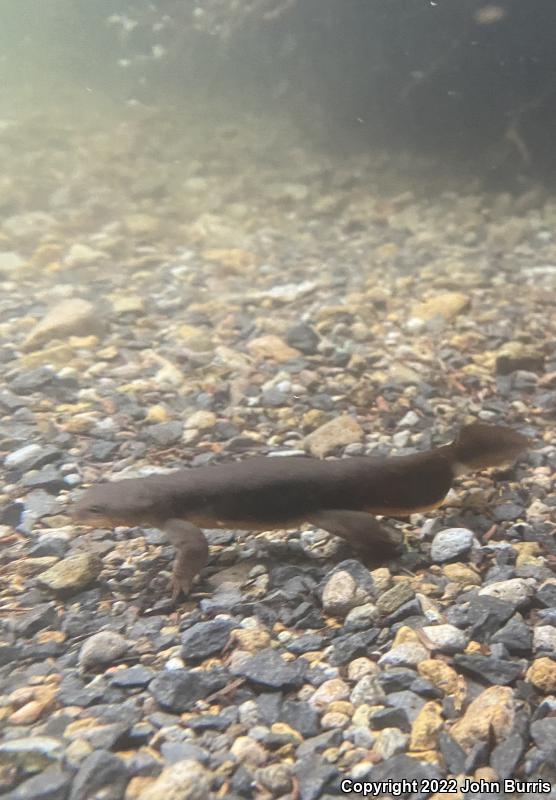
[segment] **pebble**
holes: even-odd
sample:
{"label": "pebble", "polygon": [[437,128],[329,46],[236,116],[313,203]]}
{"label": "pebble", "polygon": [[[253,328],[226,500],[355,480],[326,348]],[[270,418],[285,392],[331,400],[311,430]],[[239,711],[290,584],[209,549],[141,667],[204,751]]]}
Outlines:
{"label": "pebble", "polygon": [[474,653],[470,654],[457,654],[454,658],[454,663],[460,668],[480,680],[487,681],[488,683],[505,685],[513,682],[523,674],[523,665],[518,662],[514,662],[493,656],[494,655],[486,656],[479,653]]}
{"label": "pebble", "polygon": [[70,336],[84,336],[101,333],[103,329],[103,319],[98,309],[89,301],[79,298],[73,298],[64,300],[52,307],[42,319],[35,325],[22,344],[22,351],[36,350],[53,339],[66,339]]}
{"label": "pebble", "polygon": [[333,573],[326,583],[323,589],[322,598],[323,610],[328,614],[338,616],[344,616],[357,604],[359,599],[357,595],[357,583],[350,573],[345,571],[338,571]]}
{"label": "pebble", "polygon": [[381,614],[390,615],[410,600],[414,598],[415,593],[408,581],[400,581],[391,588],[380,594],[376,602],[376,607]]}
{"label": "pebble", "polygon": [[434,562],[441,563],[455,559],[464,554],[468,553],[472,546],[474,539],[474,535],[471,531],[464,528],[451,528],[438,532],[434,538],[431,547],[431,557]]}
{"label": "pebble", "polygon": [[121,800],[129,779],[129,775],[123,760],[117,756],[105,750],[98,750],[93,752],[84,759],[73,781],[70,793],[69,800],[79,800],[86,798],[102,796],[103,800]]}
{"label": "pebble", "polygon": [[65,258],[65,263],[70,267],[79,267],[88,266],[104,259],[104,253],[101,252],[83,243],[74,243],[70,248]]}
{"label": "pebble", "polygon": [[382,729],[378,734],[372,746],[373,753],[385,761],[390,759],[396,755],[404,752],[407,748],[409,740],[409,735],[394,727]]}
{"label": "pebble", "polygon": [[57,594],[64,596],[74,594],[88,587],[95,582],[102,569],[102,562],[97,556],[84,553],[80,553],[63,559],[37,577],[38,583]]}
{"label": "pebble", "polygon": [[300,323],[289,328],[286,334],[286,341],[288,345],[306,355],[313,355],[317,352],[317,348],[321,338],[311,326],[303,323]]}
{"label": "pebble", "polygon": [[513,690],[509,687],[499,686],[492,686],[481,692],[470,704],[462,717],[451,727],[450,734],[466,752],[470,752],[478,740],[486,742],[492,734],[496,742],[501,742],[509,735],[514,723],[516,708]]}
{"label": "pebble", "polygon": [[377,674],[379,670],[376,664],[367,657],[359,657],[350,661],[347,670],[348,679],[352,681],[357,681],[365,675],[372,675]]}
{"label": "pebble", "polygon": [[149,685],[149,691],[163,709],[175,713],[180,713],[190,710],[198,700],[209,695],[213,691],[225,685],[225,678],[214,687],[206,673],[179,669],[173,669],[160,672]]}
{"label": "pebble", "polygon": [[447,292],[434,296],[414,307],[411,313],[411,318],[416,318],[426,322],[440,316],[447,320],[452,319],[470,306],[470,297],[464,293],[458,292]]}
{"label": "pebble", "polygon": [[363,436],[363,430],[357,421],[351,416],[344,415],[331,420],[315,430],[304,439],[304,445],[307,451],[313,456],[317,458],[322,458],[333,453],[336,449],[362,440]]}
{"label": "pebble", "polygon": [[556,627],[549,625],[539,625],[534,628],[533,633],[533,643],[535,652],[541,651],[545,651],[550,654],[556,654]]}
{"label": "pebble", "polygon": [[437,744],[436,738],[437,734],[444,724],[442,713],[442,707],[439,703],[433,702],[427,702],[420,710],[412,725],[409,747],[411,751],[415,751],[436,750]]}
{"label": "pebble", "polygon": [[17,786],[9,795],[10,800],[58,800],[58,798],[64,798],[68,795],[71,782],[71,776],[68,772],[64,772],[60,767],[53,765],[45,769],[39,774],[24,781]]}
{"label": "pebble", "polygon": [[23,738],[12,738],[0,743],[0,766],[14,767],[24,774],[29,775],[37,773],[55,763],[61,762],[64,752],[63,742],[52,737],[31,735]]}
{"label": "pebble", "polygon": [[146,430],[146,434],[148,438],[161,447],[168,447],[181,441],[183,430],[183,423],[176,420],[147,426]]}
{"label": "pebble", "polygon": [[511,602],[516,608],[528,603],[533,591],[530,585],[525,579],[517,578],[507,580],[493,583],[485,586],[478,591],[479,596],[486,596],[493,597],[506,602]]}
{"label": "pebble", "polygon": [[434,649],[444,653],[450,654],[463,650],[467,643],[467,637],[463,632],[453,625],[446,624],[431,626],[426,626],[421,629],[431,643],[434,645]]}
{"label": "pebble", "polygon": [[17,252],[9,251],[2,251],[0,254],[0,274],[3,274],[11,276],[21,270],[25,266],[26,262]]}
{"label": "pebble", "polygon": [[259,685],[271,688],[280,688],[290,686],[298,686],[302,683],[306,665],[301,661],[286,663],[275,650],[268,648],[254,655],[244,659],[241,663],[231,670],[234,675],[242,676]]}
{"label": "pebble", "polygon": [[381,657],[378,662],[380,666],[414,666],[428,657],[428,652],[422,645],[416,642],[406,642],[395,647]]}
{"label": "pebble", "polygon": [[556,662],[548,657],[541,657],[533,661],[526,674],[526,679],[536,687],[540,691],[546,694],[552,693],[556,691]]}
{"label": "pebble", "polygon": [[258,767],[265,763],[267,759],[267,754],[263,746],[248,736],[240,736],[233,741],[230,752],[238,762],[251,767]]}
{"label": "pebble", "polygon": [[185,759],[165,767],[157,778],[139,794],[138,800],[205,800],[210,796],[211,780],[210,774],[197,760]]}
{"label": "pebble", "polygon": [[519,614],[513,617],[491,637],[491,642],[503,644],[507,649],[511,653],[523,654],[528,653],[532,650],[533,642],[533,631],[525,623]]}
{"label": "pebble", "polygon": [[217,619],[209,621],[197,623],[190,627],[182,634],[181,641],[182,645],[181,654],[185,661],[199,661],[209,656],[214,655],[222,651],[227,643],[234,625],[233,621],[226,619]]}
{"label": "pebble", "polygon": [[418,663],[417,668],[420,675],[434,685],[440,691],[446,695],[453,695],[457,692],[459,684],[458,673],[449,665],[438,659],[427,659]]}
{"label": "pebble", "polygon": [[37,444],[31,444],[20,448],[8,454],[4,460],[4,466],[8,469],[20,469],[24,470],[33,465],[34,459],[42,453],[42,447]]}
{"label": "pebble", "polygon": [[356,707],[363,704],[372,705],[380,704],[386,702],[386,695],[376,675],[367,674],[360,678],[349,695],[350,702]]}
{"label": "pebble", "polygon": [[278,336],[269,334],[252,339],[247,345],[248,352],[254,357],[260,359],[271,359],[282,364],[296,358],[299,354],[299,351],[289,345]]}
{"label": "pebble", "polygon": [[[349,686],[341,679],[335,678],[326,681],[320,685],[309,699],[309,704],[314,708],[321,709],[325,708],[335,701],[347,699],[350,695]],[[352,701],[354,705],[357,705]]]}
{"label": "pebble", "polygon": [[259,783],[271,792],[273,796],[278,796],[286,794],[292,790],[292,769],[290,764],[273,764],[256,771],[256,778]]}
{"label": "pebble", "polygon": [[380,614],[377,605],[370,603],[364,603],[363,605],[359,605],[354,608],[346,615],[343,628],[347,631],[357,631],[367,629],[378,621]]}
{"label": "pebble", "polygon": [[114,631],[105,630],[91,636],[85,641],[80,650],[78,660],[81,667],[85,670],[93,669],[106,666],[114,663],[120,660],[130,647],[130,643],[120,634]]}

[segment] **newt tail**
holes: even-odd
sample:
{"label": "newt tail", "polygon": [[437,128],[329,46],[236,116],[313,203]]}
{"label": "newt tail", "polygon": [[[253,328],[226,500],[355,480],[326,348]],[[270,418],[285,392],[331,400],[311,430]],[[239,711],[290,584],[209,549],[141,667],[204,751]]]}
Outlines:
{"label": "newt tail", "polygon": [[388,556],[400,549],[401,533],[380,523],[371,515],[396,516],[431,510],[441,504],[457,476],[467,472],[509,465],[527,448],[528,438],[508,428],[474,423],[462,428],[454,442],[424,452],[381,459],[358,457],[326,461],[296,456],[279,458],[255,457],[239,462],[178,470],[172,473],[98,484],[89,489],[73,507],[72,516],[77,523],[92,525],[149,525],[164,529],[177,552],[173,577],[173,597],[188,593],[195,577],[208,561],[208,545],[201,528],[232,528],[240,530],[265,530],[295,528],[304,523],[310,523],[344,539],[357,549],[369,552],[376,558]]}

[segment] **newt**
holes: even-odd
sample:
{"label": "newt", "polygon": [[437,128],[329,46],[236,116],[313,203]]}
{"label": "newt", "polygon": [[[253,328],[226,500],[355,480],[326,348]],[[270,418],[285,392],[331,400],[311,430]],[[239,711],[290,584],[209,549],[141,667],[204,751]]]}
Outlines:
{"label": "newt", "polygon": [[367,551],[375,558],[385,558],[400,551],[402,533],[375,520],[373,515],[395,517],[433,510],[441,504],[457,476],[472,471],[511,465],[528,445],[527,437],[506,427],[473,423],[462,428],[452,443],[414,454],[379,459],[368,456],[323,460],[302,456],[280,457],[255,456],[238,462],[182,469],[166,474],[101,483],[89,488],[73,507],[72,516],[76,523],[96,526],[147,525],[163,530],[176,551],[172,580],[173,600],[189,593],[194,579],[208,562],[209,550],[202,528],[259,531],[296,528],[308,523],[342,538],[359,551]]}

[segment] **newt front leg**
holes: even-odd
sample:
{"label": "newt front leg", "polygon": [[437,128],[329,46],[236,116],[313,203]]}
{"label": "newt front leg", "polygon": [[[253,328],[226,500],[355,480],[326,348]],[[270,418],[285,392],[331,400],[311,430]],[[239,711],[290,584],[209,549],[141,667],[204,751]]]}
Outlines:
{"label": "newt front leg", "polygon": [[376,560],[392,557],[400,551],[403,541],[401,533],[394,528],[381,523],[368,513],[359,511],[341,510],[327,510],[313,514],[306,519],[309,523],[345,540],[354,548],[371,556]]}
{"label": "newt front leg", "polygon": [[170,519],[164,524],[163,529],[169,541],[174,547],[176,551],[176,557],[174,562],[172,578],[172,601],[176,603],[181,593],[185,596],[189,594],[194,579],[208,562],[209,554],[209,549],[207,541],[202,531],[190,522],[178,519]]}

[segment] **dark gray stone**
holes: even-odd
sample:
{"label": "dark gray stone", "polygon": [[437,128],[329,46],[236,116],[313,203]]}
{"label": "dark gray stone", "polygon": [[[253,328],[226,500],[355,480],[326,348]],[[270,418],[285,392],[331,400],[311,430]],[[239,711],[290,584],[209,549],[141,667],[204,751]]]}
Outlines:
{"label": "dark gray stone", "polygon": [[31,471],[22,478],[21,483],[25,488],[36,489],[40,488],[52,493],[55,493],[63,489],[67,489],[68,485],[65,481],[63,477],[53,465],[49,464],[36,471]]}
{"label": "dark gray stone", "polygon": [[372,730],[380,730],[391,727],[398,728],[403,731],[409,731],[410,725],[406,712],[401,708],[384,708],[372,713],[369,719],[369,725]]}
{"label": "dark gray stone", "polygon": [[58,379],[54,372],[50,367],[43,366],[21,373],[8,384],[12,390],[17,394],[23,395],[28,394],[42,388],[48,384]]}
{"label": "dark gray stone", "polygon": [[496,521],[513,521],[524,515],[524,510],[523,506],[509,502],[508,503],[504,503],[494,508],[493,512],[493,516]]}
{"label": "dark gray stone", "polygon": [[0,666],[3,666],[19,660],[21,656],[21,647],[18,645],[0,644]]}
{"label": "dark gray stone", "polygon": [[[372,768],[366,779],[371,781],[408,780],[441,779],[443,776],[438,767],[414,759],[404,754],[400,754],[392,757]],[[413,799],[429,797],[430,792],[419,792],[411,795]]]}
{"label": "dark gray stone", "polygon": [[304,634],[286,643],[286,649],[291,652],[297,655],[300,655],[304,653],[321,649],[325,645],[326,641],[324,637],[319,634]]}
{"label": "dark gray stone", "polygon": [[102,795],[102,800],[121,800],[124,796],[125,790],[130,776],[124,763],[120,758],[104,750],[98,750],[87,756],[81,765],[77,774],[74,779],[70,795],[70,800],[95,800]]}
{"label": "dark gray stone", "polygon": [[517,733],[511,733],[508,737],[495,746],[490,757],[490,764],[501,779],[510,778],[516,774],[516,768],[525,749],[525,743],[523,737]]}
{"label": "dark gray stone", "polygon": [[82,733],[82,738],[89,743],[94,750],[111,750],[116,748],[118,742],[127,734],[129,727],[128,723],[123,722],[115,722],[107,724],[101,724],[97,727],[86,730]]}
{"label": "dark gray stone", "polygon": [[380,632],[379,628],[371,628],[371,629],[350,634],[339,636],[334,639],[332,652],[329,661],[332,666],[340,666],[350,662],[356,657],[367,655],[370,646],[377,638]]}
{"label": "dark gray stone", "polygon": [[294,772],[298,780],[299,792],[300,800],[317,800],[319,799],[326,784],[335,779],[338,774],[337,769],[332,765],[324,760],[319,756],[315,754],[304,758],[296,763],[294,767]]}
{"label": "dark gray stone", "polygon": [[316,736],[320,733],[320,714],[305,701],[286,700],[282,706],[279,715],[279,720],[286,723],[291,727],[296,730],[306,739]]}
{"label": "dark gray stone", "polygon": [[235,772],[231,782],[232,788],[236,794],[237,797],[248,799],[252,797],[256,786],[255,777],[242,765],[240,765]]}
{"label": "dark gray stone", "polygon": [[448,772],[455,775],[463,773],[466,760],[466,753],[456,740],[449,734],[445,731],[440,731],[437,738],[438,746],[445,762],[446,766]]}
{"label": "dark gray stone", "polygon": [[194,760],[206,765],[209,760],[209,754],[202,748],[196,745],[185,742],[166,741],[161,746],[161,754],[166,762],[172,764],[184,760]]}
{"label": "dark gray stone", "polygon": [[67,675],[61,682],[57,699],[63,705],[69,706],[76,705],[85,707],[95,703],[101,702],[105,697],[107,687],[106,682],[102,680],[91,682],[86,686],[77,676],[71,675]]}
{"label": "dark gray stone", "polygon": [[159,446],[166,447],[181,441],[183,430],[183,423],[177,420],[151,425],[146,428],[146,433],[149,439],[153,441]]}
{"label": "dark gray stone", "polygon": [[231,630],[238,625],[231,620],[225,619],[217,619],[194,624],[183,633],[181,639],[182,644],[181,655],[186,661],[199,661],[221,652],[227,644]]}
{"label": "dark gray stone", "polygon": [[141,665],[136,665],[118,671],[111,677],[111,683],[116,686],[123,688],[143,688],[148,685],[155,675],[153,671],[148,668]]}
{"label": "dark gray stone", "polygon": [[547,583],[536,593],[535,598],[540,604],[546,608],[556,608],[556,584],[552,583]]}
{"label": "dark gray stone", "polygon": [[488,760],[490,745],[488,742],[478,741],[473,746],[470,752],[467,753],[464,768],[464,772],[471,775],[475,770],[488,764]]}
{"label": "dark gray stone", "polygon": [[413,722],[426,701],[420,696],[410,691],[405,691],[393,692],[387,695],[387,703],[392,707],[404,711],[410,722]]}
{"label": "dark gray stone", "polygon": [[329,730],[315,736],[306,740],[299,745],[296,752],[298,759],[302,759],[315,753],[322,752],[331,747],[338,747],[343,738],[341,730]]}
{"label": "dark gray stone", "polygon": [[397,692],[409,689],[417,677],[417,672],[408,668],[397,668],[382,672],[378,675],[378,679],[383,688],[386,693]]}
{"label": "dark gray stone", "polygon": [[531,652],[533,637],[533,632],[524,622],[520,615],[518,615],[508,621],[505,626],[491,637],[491,642],[496,643],[503,644],[510,653],[522,654]]}
{"label": "dark gray stone", "polygon": [[282,707],[282,692],[265,692],[258,695],[257,700],[256,700],[260,717],[264,724],[270,726],[279,720]]}
{"label": "dark gray stone", "polygon": [[304,675],[307,669],[307,662],[301,661],[290,663],[286,663],[275,650],[268,648],[252,656],[232,670],[233,675],[244,677],[256,684],[272,688],[280,688],[290,686],[296,687],[302,684]]}
{"label": "dark gray stone", "polygon": [[556,761],[556,716],[552,716],[537,720],[531,724],[531,737],[541,752],[550,758]]}
{"label": "dark gray stone", "polygon": [[454,664],[467,672],[480,681],[485,681],[490,684],[495,685],[507,685],[512,683],[520,677],[524,671],[524,664],[499,659],[492,656],[486,656],[479,654],[458,654],[454,656]]}
{"label": "dark gray stone", "polygon": [[28,552],[30,557],[34,557],[55,556],[59,558],[63,558],[70,548],[70,542],[62,536],[46,534],[38,537],[36,544],[31,547]]}
{"label": "dark gray stone", "polygon": [[58,766],[54,765],[18,785],[16,789],[11,792],[9,796],[9,800],[65,800],[69,791],[71,780],[71,775],[62,771]]}
{"label": "dark gray stone", "polygon": [[499,630],[515,612],[516,605],[510,602],[496,598],[483,595],[474,597],[471,601],[468,611],[468,618],[471,624],[470,633],[472,639],[481,642],[489,641],[490,636]]}
{"label": "dark gray stone", "polygon": [[120,442],[114,442],[102,440],[94,443],[89,450],[90,457],[98,461],[109,461],[118,450],[120,446]]}
{"label": "dark gray stone", "polygon": [[201,671],[195,672],[183,669],[167,670],[156,677],[149,685],[149,690],[161,707],[174,713],[181,713],[191,709],[197,701],[222,688],[226,685],[226,678],[224,674],[216,675]]}
{"label": "dark gray stone", "polygon": [[287,406],[289,402],[289,398],[285,393],[274,387],[266,389],[262,391],[262,405],[266,407],[278,408],[279,407]]}
{"label": "dark gray stone", "polygon": [[14,622],[14,628],[18,635],[25,637],[30,637],[39,631],[53,626],[58,620],[58,616],[54,604],[45,603],[37,606],[32,609],[17,616]]}
{"label": "dark gray stone", "polygon": [[286,341],[290,346],[295,348],[305,355],[312,355],[316,353],[320,338],[314,329],[309,325],[302,322],[291,327],[286,333]]}
{"label": "dark gray stone", "polygon": [[226,729],[237,722],[238,716],[238,709],[234,706],[227,707],[219,714],[205,714],[192,718],[188,721],[188,725],[194,732],[202,732],[206,730],[218,730],[222,731]]}
{"label": "dark gray stone", "polygon": [[24,497],[25,511],[30,513],[33,518],[37,519],[57,513],[61,510],[61,505],[57,498],[49,494],[42,489],[36,489],[31,491]]}

